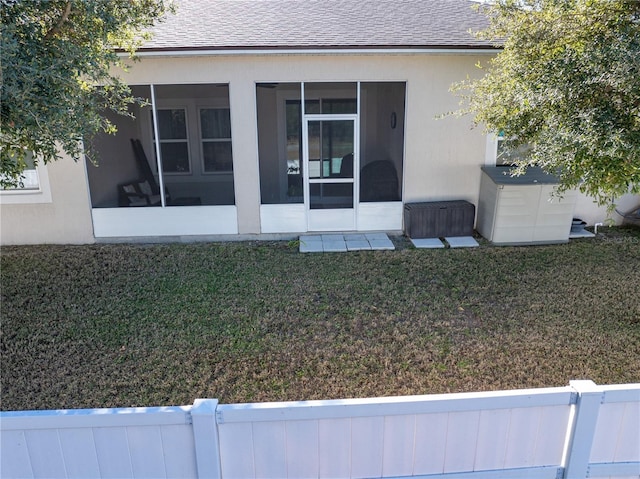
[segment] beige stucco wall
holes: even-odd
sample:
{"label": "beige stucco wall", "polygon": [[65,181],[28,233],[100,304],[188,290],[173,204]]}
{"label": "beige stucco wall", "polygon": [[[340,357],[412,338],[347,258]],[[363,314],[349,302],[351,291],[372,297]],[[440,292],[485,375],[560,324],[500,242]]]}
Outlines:
{"label": "beige stucco wall", "polygon": [[615,209],[611,210],[605,206],[600,206],[595,203],[593,199],[584,195],[580,194],[577,199],[574,217],[579,218],[591,225],[599,223],[606,225],[614,224],[619,226],[623,221],[623,217],[614,210],[617,209],[620,213],[627,214],[635,210],[640,207],[640,196],[636,195],[628,194],[614,200],[615,205]]}
{"label": "beige stucco wall", "polygon": [[451,84],[479,72],[474,64],[487,59],[487,55],[413,54],[379,55],[375,54],[309,55],[245,55],[187,56],[169,58],[145,57],[122,76],[129,84],[214,83],[229,83],[229,90],[233,138],[234,174],[239,234],[260,233],[260,201],[255,82],[339,81],[407,81],[407,95],[405,143],[404,201],[450,199],[465,199],[477,203],[480,175],[479,166],[485,162],[485,136],[480,128],[471,129],[471,119],[450,117],[440,120],[435,117],[458,107],[458,99],[448,91]]}
{"label": "beige stucco wall", "polygon": [[[403,179],[403,202],[430,201],[450,199],[464,199],[478,205],[480,166],[486,162],[486,136],[481,128],[472,128],[472,118],[450,116],[440,119],[436,117],[458,108],[458,98],[448,91],[452,83],[482,73],[474,65],[489,59],[488,54],[355,54],[351,53],[330,55],[309,53],[260,56],[251,54],[165,57],[148,56],[133,64],[128,72],[118,72],[130,85],[212,83],[228,83],[233,137],[234,177],[239,234],[260,234],[260,194],[255,83],[262,82],[362,81],[406,81],[405,151]],[[1,222],[1,244],[32,243],[85,243],[93,241],[90,206],[84,164],[65,159],[49,166],[53,203],[30,205],[1,205]],[[589,200],[584,200],[581,207],[594,219],[600,218],[600,213],[592,207]]]}
{"label": "beige stucco wall", "polygon": [[0,245],[24,244],[82,244],[94,242],[90,204],[84,162],[75,162],[68,156],[47,165],[47,171],[52,202],[43,203],[7,204],[0,197]]}

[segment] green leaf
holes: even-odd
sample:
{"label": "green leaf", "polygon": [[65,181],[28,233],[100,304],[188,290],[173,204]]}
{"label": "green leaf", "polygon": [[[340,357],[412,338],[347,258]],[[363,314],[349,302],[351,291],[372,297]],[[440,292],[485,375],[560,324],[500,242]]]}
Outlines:
{"label": "green leaf", "polygon": [[141,100],[133,98],[127,85],[111,73],[114,66],[124,66],[116,52],[117,48],[133,53],[147,35],[146,30],[162,18],[166,11],[172,8],[168,0],[85,0],[81,1],[51,0],[3,0],[0,15],[2,93],[0,100],[0,187],[15,186],[25,167],[23,159],[27,152],[32,152],[35,163],[55,161],[60,157],[60,149],[77,161],[84,152],[82,139],[89,151],[92,138],[99,132],[115,133],[115,126],[103,117],[105,109],[128,115],[128,105]]}
{"label": "green leaf", "polygon": [[457,114],[475,114],[475,123],[484,125],[489,131],[503,131],[506,137],[515,139],[504,146],[515,149],[525,143],[531,146],[531,155],[525,164],[540,166],[560,176],[562,190],[577,188],[604,204],[628,192],[640,193],[640,2],[633,0],[499,0],[491,5],[481,7],[490,17],[490,26],[480,36],[502,43],[503,49],[486,67],[484,77],[455,84],[451,89],[461,95],[464,106]]}

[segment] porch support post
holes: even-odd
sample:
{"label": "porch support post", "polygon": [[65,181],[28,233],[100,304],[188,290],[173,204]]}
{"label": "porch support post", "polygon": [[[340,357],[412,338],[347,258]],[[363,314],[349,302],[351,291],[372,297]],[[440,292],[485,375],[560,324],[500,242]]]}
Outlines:
{"label": "porch support post", "polygon": [[238,221],[238,234],[257,234],[261,232],[260,215],[260,202],[261,204],[259,169],[257,131],[256,86],[249,76],[229,83],[229,96],[231,120],[234,190]]}

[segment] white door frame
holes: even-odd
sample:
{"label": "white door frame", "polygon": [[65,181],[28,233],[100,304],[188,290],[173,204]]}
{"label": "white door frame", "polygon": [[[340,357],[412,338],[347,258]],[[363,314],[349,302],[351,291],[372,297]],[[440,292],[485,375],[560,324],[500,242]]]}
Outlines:
{"label": "white door frame", "polygon": [[[357,211],[359,200],[359,122],[359,113],[353,114],[303,114],[302,129],[303,157],[303,190],[305,209],[307,220],[307,231],[346,231],[357,230]],[[353,178],[313,179],[309,178],[309,138],[308,125],[309,121],[353,121],[353,144],[354,148],[353,155]],[[353,190],[353,199],[352,208],[311,210],[310,201],[310,187],[312,183],[320,184],[327,183],[336,184],[341,183],[352,184]]]}

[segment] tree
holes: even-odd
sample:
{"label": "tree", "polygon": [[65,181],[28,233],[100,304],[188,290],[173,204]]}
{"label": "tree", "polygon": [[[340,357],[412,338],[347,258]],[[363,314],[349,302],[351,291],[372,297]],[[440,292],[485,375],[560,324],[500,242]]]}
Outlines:
{"label": "tree", "polygon": [[1,65],[0,138],[0,187],[16,187],[19,183],[21,174],[27,166],[27,159],[32,156],[35,162],[47,163],[60,157],[60,149],[77,161],[85,151],[91,157],[90,139],[98,132],[115,133],[115,126],[100,114],[108,109],[128,115],[128,105],[138,100],[132,97],[130,90],[112,71],[113,67],[125,68],[124,61],[118,54],[118,50],[132,54],[148,36],[148,29],[172,7],[164,0],[0,0]]}
{"label": "tree", "polygon": [[485,77],[457,83],[452,89],[463,95],[464,113],[474,113],[476,124],[484,124],[488,130],[505,134],[505,148],[513,154],[520,146],[529,145],[528,156],[517,161],[516,175],[529,166],[538,166],[560,177],[560,191],[576,188],[593,197],[601,204],[611,203],[612,199],[628,192],[640,193],[640,0],[497,0],[478,8],[485,9],[489,17],[489,27],[478,35],[495,42],[504,49],[487,64]]}

